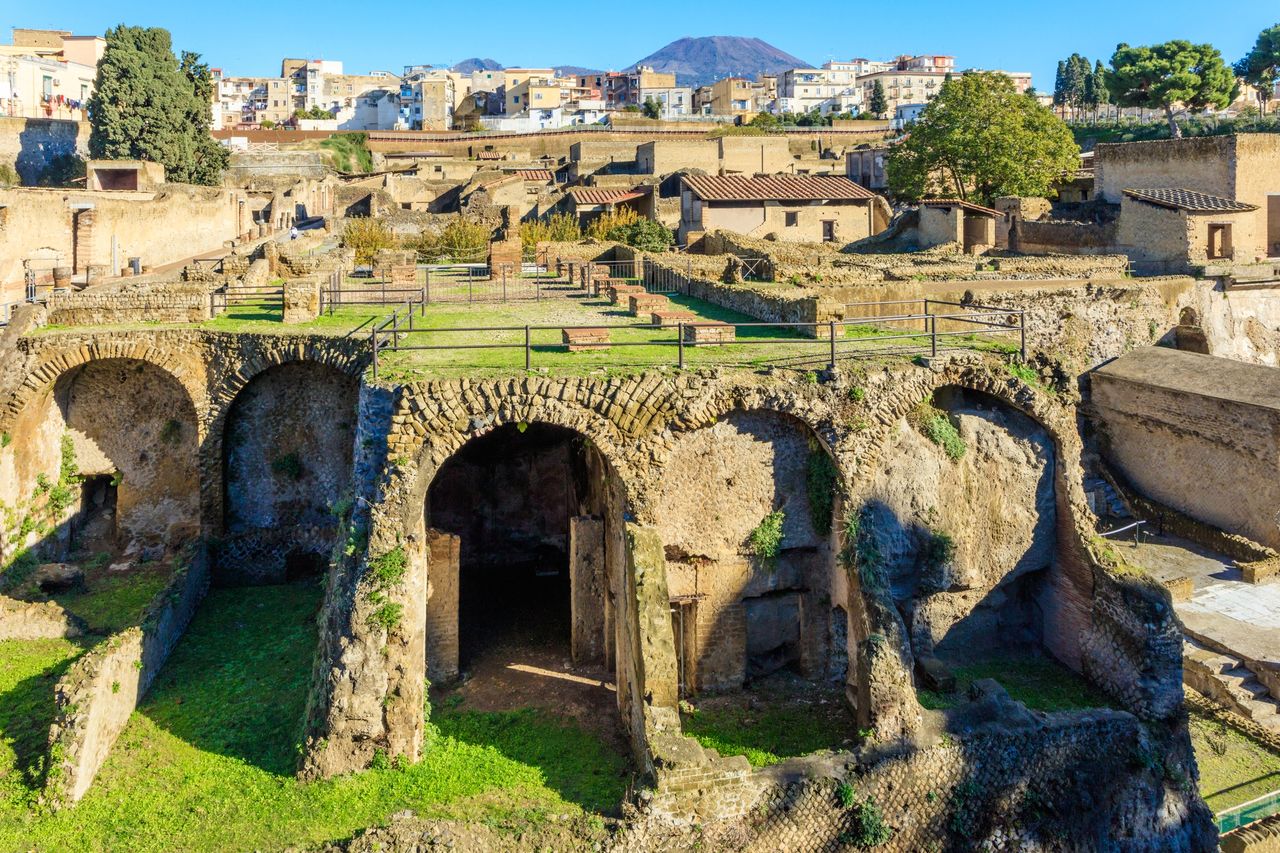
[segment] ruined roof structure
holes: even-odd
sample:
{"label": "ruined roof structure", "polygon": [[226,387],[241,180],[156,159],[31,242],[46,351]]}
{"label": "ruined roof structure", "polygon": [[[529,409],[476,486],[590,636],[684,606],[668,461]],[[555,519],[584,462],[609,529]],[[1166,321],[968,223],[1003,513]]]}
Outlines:
{"label": "ruined roof structure", "polygon": [[856,201],[873,199],[874,194],[846,178],[825,176],[809,177],[783,175],[768,177],[685,175],[681,179],[697,197],[705,201],[795,201],[818,200]]}
{"label": "ruined roof structure", "polygon": [[1125,196],[1163,207],[1197,213],[1230,212],[1245,212],[1257,210],[1259,206],[1190,190],[1177,188],[1160,188],[1156,189],[1124,189]]}

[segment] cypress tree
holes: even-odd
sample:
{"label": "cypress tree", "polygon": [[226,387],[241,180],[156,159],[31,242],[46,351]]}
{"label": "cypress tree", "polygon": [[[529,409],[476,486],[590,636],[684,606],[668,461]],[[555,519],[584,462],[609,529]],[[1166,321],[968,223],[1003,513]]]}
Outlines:
{"label": "cypress tree", "polygon": [[197,54],[184,53],[182,65],[174,54],[168,30],[120,25],[106,32],[106,47],[97,71],[94,93],[88,101],[91,125],[89,148],[93,157],[101,159],[143,159],[164,165],[167,180],[186,183],[218,184],[229,157],[225,149],[210,137],[212,84],[207,65],[200,63]]}

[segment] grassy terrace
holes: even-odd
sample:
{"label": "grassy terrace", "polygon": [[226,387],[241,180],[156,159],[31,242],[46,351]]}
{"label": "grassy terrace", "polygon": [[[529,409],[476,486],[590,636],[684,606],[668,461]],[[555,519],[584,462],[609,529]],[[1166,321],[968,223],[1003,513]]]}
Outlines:
{"label": "grassy terrace", "polygon": [[[564,284],[523,278],[508,282],[508,302],[493,299],[501,294],[501,284],[447,280],[432,284],[430,305],[415,314],[412,333],[400,335],[398,351],[389,350],[390,332],[385,333],[379,368],[379,379],[402,380],[429,375],[505,375],[525,369],[524,326],[530,326],[531,368],[563,373],[678,365],[678,329],[648,326],[648,317],[634,318],[621,307]],[[823,369],[830,359],[830,344],[790,328],[752,326],[758,319],[697,299],[676,294],[668,295],[673,307],[694,313],[693,322],[722,322],[736,325],[736,345],[684,347],[684,365],[691,368],[719,365],[782,366],[807,371]],[[346,304],[308,323],[283,326],[278,303],[231,305],[228,311],[200,327],[217,331],[279,334],[300,333],[358,337],[367,341],[371,327],[388,316],[394,306]],[[920,332],[924,320],[845,325],[838,341],[838,357],[928,353],[931,340]],[[939,349],[962,347],[1005,353],[1017,352],[1017,329],[997,335],[940,337]],[[568,353],[561,332],[566,326],[610,327],[610,348]],[[354,279],[348,285],[379,293],[381,285]],[[56,331],[59,327],[47,327],[36,333]],[[158,323],[144,328],[166,328]],[[481,301],[487,291],[491,301]]]}
{"label": "grassy terrace", "polygon": [[32,782],[53,710],[52,684],[81,650],[65,640],[0,644],[0,850],[269,850],[314,846],[341,839],[407,808],[422,816],[478,821],[504,833],[537,833],[541,828],[571,825],[585,838],[603,832],[600,814],[616,811],[630,778],[625,758],[568,720],[533,710],[487,713],[459,705],[436,710],[424,761],[411,767],[383,766],[358,775],[305,785],[294,778],[316,637],[316,617],[323,591],[317,584],[213,590],[138,711],[134,713],[88,795],[75,807],[52,815],[34,806]]}
{"label": "grassy terrace", "polygon": [[1200,773],[1200,790],[1211,810],[1215,813],[1249,801],[1280,788],[1280,754],[1221,722],[1192,711],[1190,715],[1190,731]]}

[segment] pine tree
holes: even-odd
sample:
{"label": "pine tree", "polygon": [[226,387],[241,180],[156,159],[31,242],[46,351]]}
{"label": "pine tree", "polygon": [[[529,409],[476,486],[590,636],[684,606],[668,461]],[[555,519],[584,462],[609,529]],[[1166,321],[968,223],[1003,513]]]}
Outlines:
{"label": "pine tree", "polygon": [[1060,112],[1060,116],[1064,116],[1063,109],[1067,102],[1067,62],[1064,60],[1058,62],[1053,93],[1053,105],[1058,108]]}
{"label": "pine tree", "polygon": [[1106,81],[1106,72],[1103,64],[1101,60],[1097,60],[1093,71],[1094,93],[1095,123],[1098,121],[1098,110],[1102,105],[1111,105],[1111,98]]}
{"label": "pine tree", "polygon": [[869,104],[869,108],[873,115],[880,119],[886,111],[888,107],[886,93],[882,81],[877,79],[874,83]]}
{"label": "pine tree", "polygon": [[225,149],[210,137],[212,84],[207,65],[200,63],[197,54],[184,53],[181,66],[173,53],[170,34],[165,29],[119,26],[106,32],[106,47],[98,68],[94,92],[88,103],[91,125],[89,148],[93,157],[101,159],[141,159],[163,164],[169,181],[188,183],[219,184],[229,157]]}

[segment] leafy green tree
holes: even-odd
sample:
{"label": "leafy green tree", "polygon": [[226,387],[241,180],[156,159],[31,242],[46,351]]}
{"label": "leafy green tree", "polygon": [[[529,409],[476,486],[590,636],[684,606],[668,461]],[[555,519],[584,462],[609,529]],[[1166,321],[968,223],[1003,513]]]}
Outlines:
{"label": "leafy green tree", "polygon": [[772,129],[778,127],[780,122],[779,117],[769,113],[761,112],[756,115],[748,122],[748,126],[766,129]]}
{"label": "leafy green tree", "polygon": [[293,116],[300,119],[327,120],[334,118],[334,114],[328,110],[317,105],[305,110],[300,108],[294,111]]}
{"label": "leafy green tree", "polygon": [[119,26],[107,32],[105,52],[98,66],[94,93],[88,101],[91,124],[89,147],[93,157],[103,159],[143,159],[163,164],[168,180],[187,183],[218,184],[228,161],[228,151],[210,137],[212,86],[208,68],[194,53],[184,53],[182,66],[173,53],[170,34],[166,29]]}
{"label": "leafy green tree", "polygon": [[620,242],[644,251],[665,252],[674,242],[674,236],[671,230],[659,222],[645,218],[637,218],[629,222],[615,226],[606,232],[605,239]]}
{"label": "leafy green tree", "polygon": [[651,97],[647,97],[642,107],[642,111],[645,116],[650,119],[659,119],[661,115],[661,105],[658,101]]}
{"label": "leafy green tree", "polygon": [[1261,32],[1253,48],[1235,67],[1236,73],[1256,89],[1262,115],[1266,114],[1268,104],[1274,95],[1276,83],[1280,78],[1280,23]]}
{"label": "leafy green tree", "polygon": [[1174,40],[1159,45],[1134,47],[1121,43],[1111,59],[1111,67],[1106,76],[1106,85],[1118,106],[1164,110],[1173,138],[1182,138],[1182,131],[1174,117],[1175,107],[1180,104],[1191,111],[1200,111],[1210,108],[1225,109],[1236,97],[1239,87],[1232,69],[1227,66],[1218,50],[1207,44],[1196,45],[1186,40]]}
{"label": "leafy green tree", "polygon": [[1079,150],[1068,127],[1053,111],[1017,93],[1011,78],[999,73],[981,72],[964,75],[944,85],[939,95],[926,106],[909,136],[891,151],[887,166],[888,187],[899,198],[913,202],[928,197],[953,197],[985,203],[1004,195],[1049,196],[1055,181],[1079,167]]}
{"label": "leafy green tree", "polygon": [[885,89],[881,80],[877,79],[873,85],[872,92],[868,106],[871,113],[878,118],[882,118],[888,109],[888,104]]}

